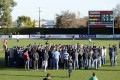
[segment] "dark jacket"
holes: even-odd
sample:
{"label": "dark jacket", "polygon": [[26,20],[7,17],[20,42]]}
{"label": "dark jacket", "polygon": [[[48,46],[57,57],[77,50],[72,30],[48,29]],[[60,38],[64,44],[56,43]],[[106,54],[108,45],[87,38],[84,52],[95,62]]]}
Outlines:
{"label": "dark jacket", "polygon": [[39,54],[37,52],[33,52],[33,60],[38,60],[39,58]]}
{"label": "dark jacket", "polygon": [[45,49],[42,53],[42,60],[48,60],[49,56],[47,51]]}

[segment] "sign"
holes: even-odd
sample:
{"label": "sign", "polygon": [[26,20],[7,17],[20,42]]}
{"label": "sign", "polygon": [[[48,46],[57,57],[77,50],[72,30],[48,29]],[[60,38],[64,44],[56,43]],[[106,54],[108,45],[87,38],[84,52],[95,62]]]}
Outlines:
{"label": "sign", "polygon": [[10,37],[7,35],[0,35],[0,39],[8,39]]}
{"label": "sign", "polygon": [[16,38],[21,38],[26,39],[24,38],[29,38],[29,35],[12,35],[12,38],[18,39]]}
{"label": "sign", "polygon": [[96,35],[96,38],[111,38],[112,40],[113,36],[114,35]]}
{"label": "sign", "polygon": [[58,39],[69,39],[67,38],[71,39],[70,38],[72,39],[74,35],[74,37],[75,38],[79,38],[79,35],[75,35],[77,34],[73,35],[75,34],[71,35],[73,34],[69,35],[69,34],[64,35],[63,34],[59,35],[46,35],[45,38],[51,39],[55,39],[53,38]]}
{"label": "sign", "polygon": [[96,35],[92,35],[82,34],[84,35],[79,35],[79,38],[96,38]]}
{"label": "sign", "polygon": [[110,28],[108,27],[113,28],[114,26],[114,22],[113,11],[89,11],[89,28]]}
{"label": "sign", "polygon": [[120,39],[120,34],[115,34],[113,37],[117,39]]}
{"label": "sign", "polygon": [[30,35],[30,38],[37,39],[35,38],[40,38],[40,35]]}

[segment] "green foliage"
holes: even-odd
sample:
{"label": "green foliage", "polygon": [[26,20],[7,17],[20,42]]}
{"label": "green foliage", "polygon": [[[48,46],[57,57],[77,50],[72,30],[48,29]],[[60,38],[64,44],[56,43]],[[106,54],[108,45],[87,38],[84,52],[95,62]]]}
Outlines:
{"label": "green foliage", "polygon": [[19,16],[17,20],[18,27],[35,27],[36,25],[36,21],[35,20],[32,22],[30,17],[28,16]]}
{"label": "green foliage", "polygon": [[[19,32],[21,34],[37,34],[35,33],[40,32],[42,34],[88,34],[88,28],[66,28],[68,29],[64,28],[47,28],[47,26],[41,25],[45,27],[43,28],[32,28],[34,27],[30,28],[29,27],[25,28],[21,27],[17,28],[0,28],[0,35],[8,35],[8,34],[17,32],[18,33]],[[90,29],[90,34],[112,34],[112,30],[113,32],[112,28],[106,28],[108,29],[104,28],[99,28],[101,29],[97,28],[99,29],[93,28]],[[120,34],[120,28],[115,28],[114,31],[115,29],[115,34]]]}
{"label": "green foliage", "polygon": [[116,16],[115,19],[115,26],[116,28],[120,28],[120,15],[118,16]]}
{"label": "green foliage", "polygon": [[14,6],[16,6],[16,2],[13,0],[0,0],[0,26],[3,27],[10,27],[12,23],[12,21],[11,12]]}
{"label": "green foliage", "polygon": [[36,20],[33,20],[32,25],[32,27],[36,27]]}
{"label": "green foliage", "polygon": [[59,28],[75,28],[77,26],[76,23],[76,14],[68,11],[62,11],[62,13],[61,14],[57,14],[56,17],[56,27]]}
{"label": "green foliage", "polygon": [[11,33],[15,34],[13,33],[17,32],[17,33],[23,30],[23,28],[1,28],[0,31],[0,35],[7,35]]}
{"label": "green foliage", "polygon": [[120,3],[117,5],[116,6],[114,10],[114,15],[115,23],[115,27],[116,27],[120,28]]}

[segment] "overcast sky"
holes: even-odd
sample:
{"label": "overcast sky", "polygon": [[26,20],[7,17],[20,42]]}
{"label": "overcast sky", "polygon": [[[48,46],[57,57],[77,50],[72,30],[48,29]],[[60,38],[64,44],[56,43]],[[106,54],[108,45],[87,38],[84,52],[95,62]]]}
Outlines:
{"label": "overcast sky", "polygon": [[89,16],[88,15],[88,11],[93,10],[112,10],[119,2],[120,4],[120,0],[14,0],[17,2],[17,6],[15,6],[12,12],[12,17],[13,21],[17,19],[18,16],[22,16],[23,15],[31,17],[32,20],[35,20],[33,19],[37,20],[39,19],[39,15],[38,10],[39,12],[39,6],[41,10],[41,19],[51,20],[55,19],[55,15],[56,13],[60,14],[62,10],[63,11],[64,11],[68,10],[77,14],[79,12],[80,12],[80,16],[79,17]]}

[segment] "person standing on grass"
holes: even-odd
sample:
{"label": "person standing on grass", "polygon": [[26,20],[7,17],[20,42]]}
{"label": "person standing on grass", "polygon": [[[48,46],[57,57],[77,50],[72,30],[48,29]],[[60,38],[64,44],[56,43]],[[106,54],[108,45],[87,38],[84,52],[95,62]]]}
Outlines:
{"label": "person standing on grass", "polygon": [[7,48],[7,46],[8,42],[6,38],[3,42],[3,46],[4,52]]}
{"label": "person standing on grass", "polygon": [[114,62],[114,66],[118,65],[117,64],[117,56],[118,54],[117,47],[118,46],[114,45],[114,49],[115,55]]}
{"label": "person standing on grass", "polygon": [[112,54],[111,59],[111,66],[116,66],[117,64],[117,51],[115,45],[114,44],[112,48],[112,52],[111,56]]}
{"label": "person standing on grass", "polygon": [[68,65],[68,69],[69,79],[71,77],[72,71],[72,65],[73,61],[71,55],[69,58]]}
{"label": "person standing on grass", "polygon": [[93,76],[88,79],[91,80],[98,80],[98,78],[96,76],[95,72],[93,72]]}
{"label": "person standing on grass", "polygon": [[26,49],[23,54],[23,56],[25,64],[25,70],[28,69],[29,71],[29,64],[30,58],[28,52],[28,50]]}
{"label": "person standing on grass", "polygon": [[102,51],[102,64],[103,66],[106,62],[106,50],[105,46],[103,46]]}
{"label": "person standing on grass", "polygon": [[68,55],[67,50],[64,50],[62,57],[63,57],[64,69],[68,69],[68,63],[69,53]]}
{"label": "person standing on grass", "polygon": [[53,64],[53,68],[58,70],[59,66],[59,61],[60,53],[56,47],[55,52],[53,52],[53,57],[54,61]]}
{"label": "person standing on grass", "polygon": [[90,42],[88,43],[92,43],[92,41],[90,37],[88,41]]}
{"label": "person standing on grass", "polygon": [[34,49],[33,54],[33,59],[34,69],[37,69],[38,71],[38,65],[39,55],[37,51],[35,50],[37,49]]}
{"label": "person standing on grass", "polygon": [[47,49],[45,48],[42,53],[42,70],[43,68],[46,73],[46,69],[48,65],[48,59],[49,57]]}
{"label": "person standing on grass", "polygon": [[79,69],[82,69],[83,63],[83,55],[81,51],[79,51],[78,59],[79,61]]}
{"label": "person standing on grass", "polygon": [[8,67],[9,55],[9,51],[8,47],[5,51],[5,66]]}
{"label": "person standing on grass", "polygon": [[51,69],[53,69],[53,55],[54,51],[53,48],[51,48],[48,53],[49,53],[49,57],[50,61],[49,60],[50,68]]}
{"label": "person standing on grass", "polygon": [[19,42],[19,37],[17,36],[16,40],[17,38],[17,42]]}
{"label": "person standing on grass", "polygon": [[9,66],[10,68],[14,67],[14,52],[13,48],[10,48],[9,53]]}
{"label": "person standing on grass", "polygon": [[98,53],[97,48],[96,48],[93,53],[92,56],[93,60],[92,63],[92,67],[96,69],[98,68]]}
{"label": "person standing on grass", "polygon": [[110,64],[111,62],[112,64],[111,60],[112,62],[111,58],[112,60],[112,55],[113,49],[110,43],[109,45],[109,49],[108,47],[109,53]]}
{"label": "person standing on grass", "polygon": [[75,40],[75,36],[73,34],[72,39],[73,37],[73,42]]}
{"label": "person standing on grass", "polygon": [[79,68],[78,61],[78,54],[79,54],[77,49],[74,49],[73,53],[72,57],[73,55],[72,59],[73,57],[73,64],[74,70]]}

